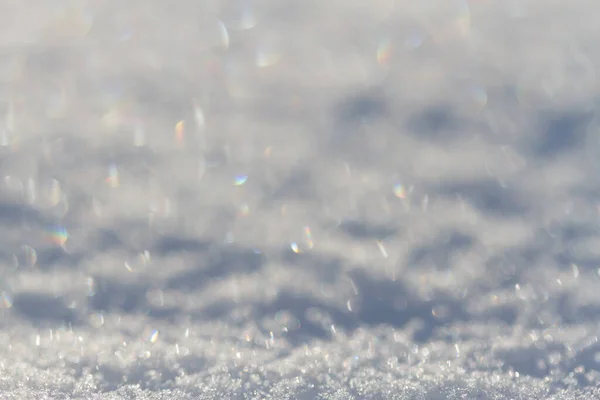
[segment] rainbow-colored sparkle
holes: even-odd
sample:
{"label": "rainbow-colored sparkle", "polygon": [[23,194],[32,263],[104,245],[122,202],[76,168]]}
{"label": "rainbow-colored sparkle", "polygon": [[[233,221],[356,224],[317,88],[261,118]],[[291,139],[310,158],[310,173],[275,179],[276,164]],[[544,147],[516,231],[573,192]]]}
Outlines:
{"label": "rainbow-colored sparkle", "polygon": [[69,237],[67,230],[64,227],[58,226],[48,228],[46,232],[46,237],[48,241],[62,247],[67,241]]}
{"label": "rainbow-colored sparkle", "polygon": [[240,186],[244,185],[247,181],[248,179],[248,175],[238,175],[237,177],[236,175],[234,182],[234,186]]}
{"label": "rainbow-colored sparkle", "polygon": [[377,54],[377,62],[381,65],[385,65],[389,64],[391,57],[391,42],[389,39],[385,39],[379,44]]}
{"label": "rainbow-colored sparkle", "polygon": [[183,120],[180,120],[175,126],[175,130],[176,140],[178,144],[182,144],[184,139],[185,128],[185,124]]}
{"label": "rainbow-colored sparkle", "polygon": [[109,175],[105,180],[106,183],[113,188],[117,188],[119,185],[119,177],[118,170],[116,164],[114,164],[114,163],[110,165],[109,170]]}
{"label": "rainbow-colored sparkle", "polygon": [[393,191],[395,196],[401,199],[406,199],[407,197],[407,191],[405,186],[400,183],[394,185]]}

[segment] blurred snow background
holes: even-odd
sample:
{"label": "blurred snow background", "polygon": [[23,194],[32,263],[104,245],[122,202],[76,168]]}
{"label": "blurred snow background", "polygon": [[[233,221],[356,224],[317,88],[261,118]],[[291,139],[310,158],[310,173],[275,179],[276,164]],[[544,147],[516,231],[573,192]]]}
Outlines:
{"label": "blurred snow background", "polygon": [[3,0],[0,4],[0,262],[0,389],[2,398],[379,399],[588,399],[600,397],[600,296],[600,124],[597,118],[600,8],[594,1],[476,0],[177,1],[78,1]]}

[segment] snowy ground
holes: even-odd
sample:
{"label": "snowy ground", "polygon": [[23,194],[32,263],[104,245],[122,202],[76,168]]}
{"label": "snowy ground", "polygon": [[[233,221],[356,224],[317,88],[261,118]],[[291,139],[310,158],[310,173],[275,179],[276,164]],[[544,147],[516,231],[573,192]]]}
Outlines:
{"label": "snowy ground", "polygon": [[0,397],[4,399],[66,398],[233,399],[600,399],[600,121],[597,116],[600,6],[593,0],[462,0],[150,1],[4,0],[0,2],[0,218],[0,315]]}

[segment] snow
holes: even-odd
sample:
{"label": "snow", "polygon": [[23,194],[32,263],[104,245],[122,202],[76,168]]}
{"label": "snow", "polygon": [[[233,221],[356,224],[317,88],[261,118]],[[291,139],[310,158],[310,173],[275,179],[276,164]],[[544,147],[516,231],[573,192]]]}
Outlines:
{"label": "snow", "polygon": [[600,8],[592,1],[374,0],[278,1],[217,0],[194,2],[64,0],[53,2],[4,0],[0,6],[0,338],[0,397],[8,399],[62,398],[77,399],[600,399],[600,347],[599,156],[596,67],[600,61],[595,45]]}

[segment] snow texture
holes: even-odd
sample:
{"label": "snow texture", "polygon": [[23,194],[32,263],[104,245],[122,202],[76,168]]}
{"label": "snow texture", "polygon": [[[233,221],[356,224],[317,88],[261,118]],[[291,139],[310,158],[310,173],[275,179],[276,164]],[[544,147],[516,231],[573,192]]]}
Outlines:
{"label": "snow texture", "polygon": [[1,0],[0,5],[0,266],[0,398],[5,399],[566,399],[600,399],[600,122],[598,118],[599,2],[590,0],[450,0],[158,1]]}

